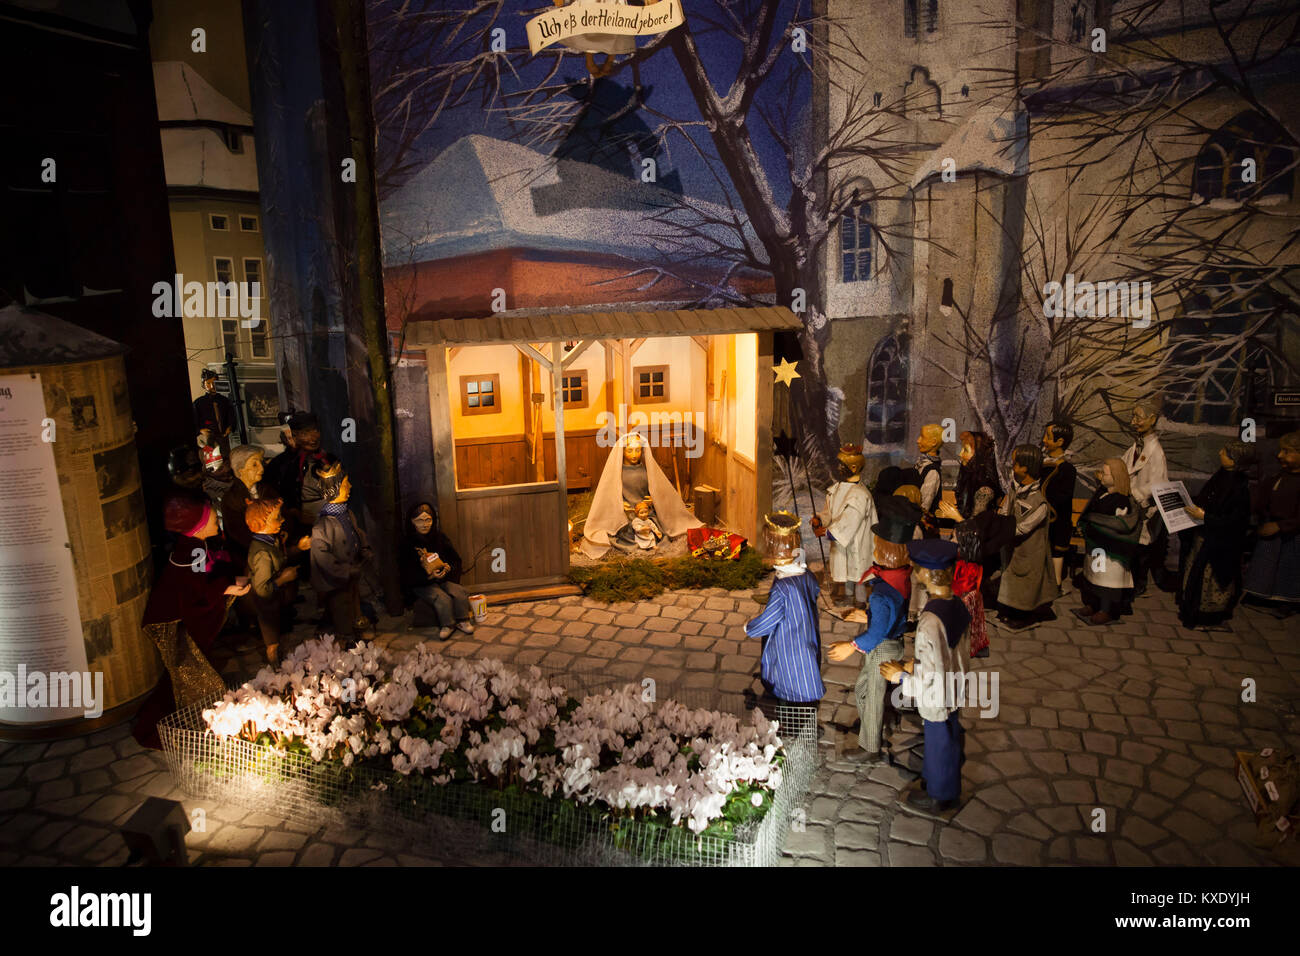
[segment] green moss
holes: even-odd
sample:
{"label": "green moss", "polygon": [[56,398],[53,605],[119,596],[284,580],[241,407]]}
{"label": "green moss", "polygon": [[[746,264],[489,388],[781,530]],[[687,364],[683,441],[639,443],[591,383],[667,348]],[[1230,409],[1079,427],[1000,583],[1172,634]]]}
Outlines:
{"label": "green moss", "polygon": [[582,588],[585,595],[608,603],[645,600],[672,589],[721,588],[725,590],[742,590],[752,588],[771,570],[752,547],[745,546],[737,560],[697,559],[689,556],[667,559],[637,559],[607,562],[592,566],[572,568],[568,579]]}

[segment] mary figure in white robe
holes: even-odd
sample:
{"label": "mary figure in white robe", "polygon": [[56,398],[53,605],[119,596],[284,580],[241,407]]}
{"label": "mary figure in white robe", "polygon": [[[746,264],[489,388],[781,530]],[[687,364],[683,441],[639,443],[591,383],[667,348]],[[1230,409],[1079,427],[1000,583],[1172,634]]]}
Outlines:
{"label": "mary figure in white robe", "polygon": [[652,455],[645,453],[645,442],[637,432],[628,432],[611,449],[603,469],[585,523],[581,548],[588,557],[598,560],[607,553],[615,536],[630,522],[627,505],[633,507],[648,496],[653,501],[653,517],[667,538],[672,539],[684,534],[688,529],[704,525],[685,506],[676,490]]}

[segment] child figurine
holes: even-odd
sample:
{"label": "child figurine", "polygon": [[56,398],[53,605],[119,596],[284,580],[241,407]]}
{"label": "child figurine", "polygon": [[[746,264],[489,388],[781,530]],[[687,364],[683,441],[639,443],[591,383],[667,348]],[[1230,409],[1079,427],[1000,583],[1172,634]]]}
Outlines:
{"label": "child figurine", "polygon": [[1168,532],[1155,504],[1152,492],[1153,485],[1168,482],[1166,456],[1158,436],[1157,427],[1163,404],[1160,396],[1153,396],[1134,404],[1129,424],[1136,437],[1135,444],[1126,450],[1122,459],[1128,472],[1131,497],[1144,512],[1139,545],[1143,548],[1133,567],[1135,596],[1140,596],[1145,591],[1149,575],[1159,589],[1175,590],[1167,585],[1164,565],[1168,544]]}
{"label": "child figurine", "polygon": [[997,599],[1002,609],[997,619],[1010,629],[1020,630],[1039,622],[1056,619],[1050,604],[1059,591],[1051,561],[1048,520],[1049,507],[1042,493],[1039,480],[1042,466],[1042,453],[1036,445],[1019,445],[1013,451],[1013,486],[1004,499],[1001,513],[1015,519],[1015,536],[1013,548],[1005,561]]}
{"label": "child figurine", "polygon": [[957,545],[943,540],[912,541],[908,546],[917,583],[925,589],[929,598],[920,615],[915,638],[915,659],[907,661],[891,660],[879,664],[880,674],[891,683],[901,681],[903,694],[916,700],[924,728],[923,778],[927,792],[913,791],[907,798],[908,804],[926,811],[945,812],[958,806],[961,789],[960,769],[964,758],[964,730],[961,725],[959,688],[964,689],[967,657],[965,639],[970,618],[964,603],[952,594],[951,584],[957,556]]}
{"label": "child figurine", "polygon": [[943,428],[937,424],[927,424],[922,427],[917,443],[919,454],[916,467],[920,480],[920,505],[923,515],[921,527],[923,538],[939,538],[939,527],[936,515],[936,509],[942,497],[942,465],[941,452],[943,445]]}
{"label": "child figurine", "polygon": [[360,581],[363,567],[373,554],[362,531],[357,528],[348,507],[351,484],[341,462],[331,454],[312,466],[312,472],[324,502],[310,536],[312,569],[311,582],[318,598],[328,610],[337,640],[346,644],[355,640],[354,634],[370,625],[360,611]]}
{"label": "child figurine", "polygon": [[[288,563],[280,532],[283,525],[282,502],[277,498],[249,499],[240,519],[246,523],[251,536],[248,551],[248,565],[256,616],[263,640],[268,664],[278,664],[282,613],[292,603],[296,590],[297,567]],[[298,550],[307,550],[311,544],[304,538],[297,543]]]}
{"label": "child figurine", "polygon": [[1244,583],[1244,590],[1254,598],[1277,603],[1290,612],[1300,607],[1300,431],[1294,431],[1281,436],[1277,458],[1281,466],[1281,473],[1261,482],[1257,512],[1262,521],[1258,528],[1258,540],[1250,561]]}
{"label": "child figurine", "polygon": [[1112,623],[1122,615],[1131,613],[1134,578],[1131,569],[1139,548],[1141,510],[1130,496],[1127,468],[1121,459],[1106,459],[1097,474],[1098,487],[1079,518],[1079,528],[1085,542],[1084,573],[1080,590],[1084,605],[1073,613],[1092,626]]}
{"label": "child figurine", "polygon": [[651,497],[647,496],[634,506],[632,519],[630,523],[637,547],[643,550],[655,550],[664,534],[654,519],[653,504]]}
{"label": "child figurine", "polygon": [[840,480],[827,489],[825,513],[814,516],[813,527],[818,537],[825,536],[830,540],[830,579],[838,585],[844,601],[858,607],[866,606],[866,588],[858,581],[870,567],[873,559],[873,540],[871,528],[877,517],[875,504],[871,494],[862,484],[861,475],[865,462],[860,445],[844,444],[838,455]]}
{"label": "child figurine", "polygon": [[[833,662],[846,661],[857,651],[865,655],[854,689],[859,718],[859,730],[855,749],[849,737],[842,742],[842,758],[851,762],[872,763],[881,759],[881,742],[887,682],[880,672],[880,663],[902,656],[904,647],[903,638],[911,592],[911,570],[908,560],[907,543],[911,541],[920,513],[918,508],[899,496],[890,496],[880,501],[880,520],[870,528],[874,536],[874,563],[862,577],[870,586],[868,629],[851,641],[831,643],[826,656]],[[848,619],[861,620],[855,611]]]}
{"label": "child figurine", "polygon": [[775,578],[766,604],[761,613],[744,626],[748,637],[765,637],[761,658],[761,678],[766,690],[781,703],[815,706],[825,694],[820,672],[821,645],[817,599],[820,591],[815,575],[808,573],[799,548],[799,519],[785,512],[766,517],[767,529],[776,532],[773,554]]}

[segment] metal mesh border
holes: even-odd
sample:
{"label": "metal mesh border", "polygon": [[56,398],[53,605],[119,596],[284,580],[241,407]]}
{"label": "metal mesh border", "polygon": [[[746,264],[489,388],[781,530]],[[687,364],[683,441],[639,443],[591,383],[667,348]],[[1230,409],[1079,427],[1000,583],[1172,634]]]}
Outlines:
{"label": "metal mesh border", "polygon": [[[322,825],[357,828],[427,854],[466,862],[563,866],[771,866],[779,860],[794,810],[802,804],[817,765],[816,710],[809,707],[778,707],[775,714],[786,755],[782,782],[760,823],[738,827],[733,837],[695,836],[687,830],[629,819],[609,819],[609,812],[520,790],[498,790],[475,784],[434,785],[421,776],[313,761],[309,756],[283,753],[239,739],[222,740],[208,733],[201,717],[203,707],[195,705],[161,720],[158,728],[170,773],[178,788],[195,797],[225,802],[315,828]],[[589,669],[546,675],[578,697],[627,684],[627,679]],[[659,699],[674,699],[687,706],[724,710],[713,691],[662,685]]]}

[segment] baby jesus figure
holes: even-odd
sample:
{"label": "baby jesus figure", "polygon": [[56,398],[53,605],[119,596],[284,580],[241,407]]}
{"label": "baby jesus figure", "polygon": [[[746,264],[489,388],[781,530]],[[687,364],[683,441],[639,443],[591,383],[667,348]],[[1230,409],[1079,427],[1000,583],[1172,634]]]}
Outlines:
{"label": "baby jesus figure", "polygon": [[629,525],[633,533],[637,547],[643,550],[652,550],[656,548],[660,540],[664,537],[664,533],[655,519],[652,499],[647,496],[630,510],[632,515]]}

